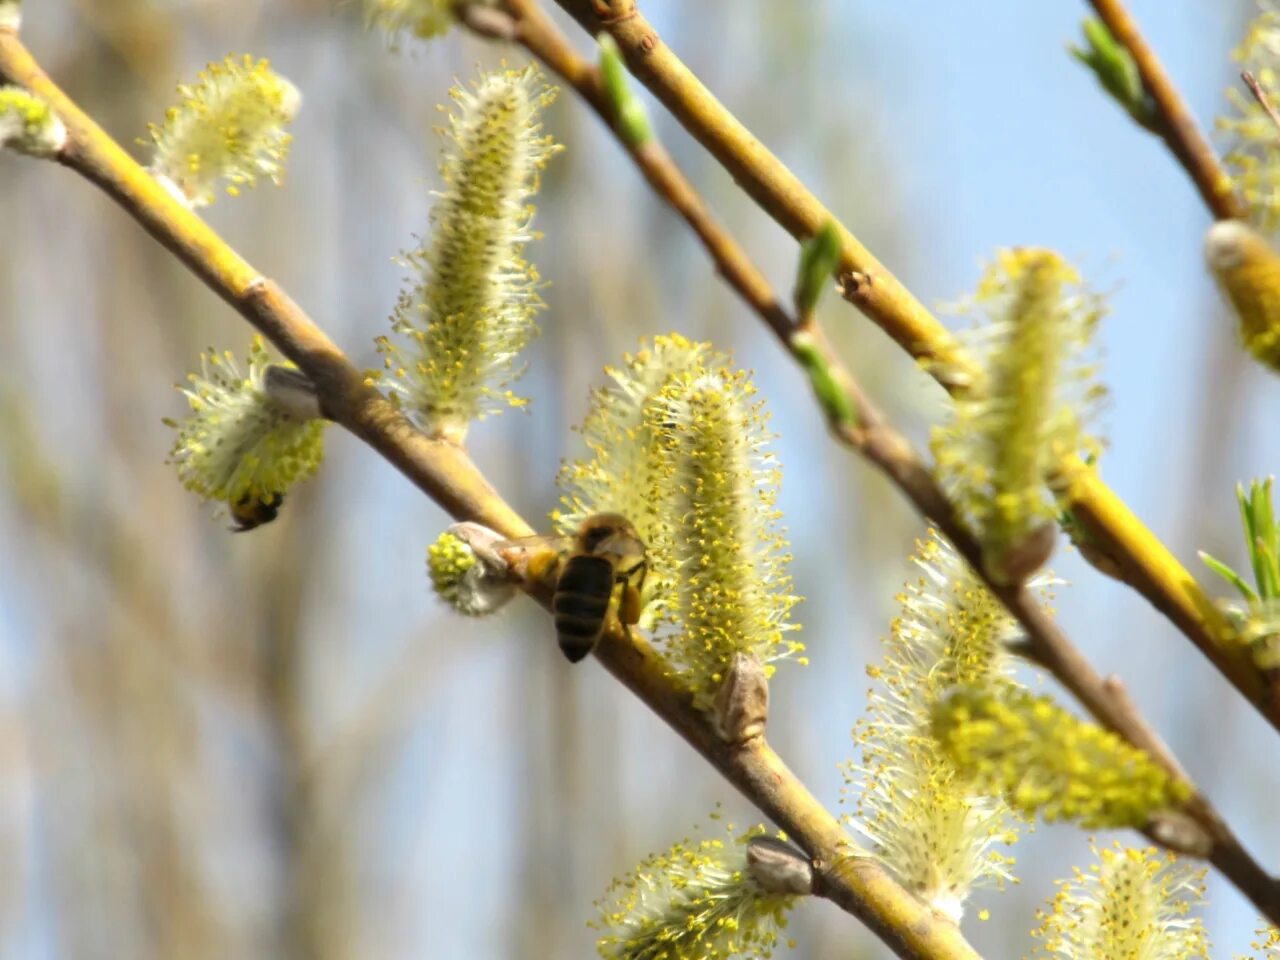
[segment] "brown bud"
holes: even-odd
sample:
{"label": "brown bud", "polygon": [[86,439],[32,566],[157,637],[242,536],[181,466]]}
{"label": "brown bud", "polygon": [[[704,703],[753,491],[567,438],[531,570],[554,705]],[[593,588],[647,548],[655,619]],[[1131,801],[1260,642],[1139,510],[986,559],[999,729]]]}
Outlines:
{"label": "brown bud", "polygon": [[814,873],[811,861],[805,854],[785,842],[774,837],[753,837],[746,845],[746,856],[748,868],[754,879],[768,892],[780,894],[805,895],[811,894],[813,890]]}
{"label": "brown bud", "polygon": [[1186,813],[1174,810],[1164,810],[1152,814],[1148,826],[1151,837],[1163,846],[1177,853],[1204,859],[1212,853],[1213,840],[1199,823]]}
{"label": "brown bud", "polygon": [[317,391],[313,382],[302,371],[279,364],[268,364],[263,375],[263,389],[268,398],[280,409],[297,421],[304,422],[322,417]]}
{"label": "brown bud", "polygon": [[714,712],[717,729],[723,739],[732,744],[741,745],[763,735],[767,720],[769,695],[765,669],[755,658],[739,653],[734,656],[714,699]]}
{"label": "brown bud", "polygon": [[984,558],[988,572],[996,582],[1008,585],[1022,584],[1046,563],[1052,554],[1055,546],[1057,529],[1055,524],[1046,521],[1015,542],[1003,546],[999,549],[987,552]]}

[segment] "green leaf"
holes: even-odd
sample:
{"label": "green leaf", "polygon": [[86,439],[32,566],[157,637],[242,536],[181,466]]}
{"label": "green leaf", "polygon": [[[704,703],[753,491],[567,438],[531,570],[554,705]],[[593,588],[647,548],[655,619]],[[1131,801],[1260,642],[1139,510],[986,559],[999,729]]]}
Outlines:
{"label": "green leaf", "polygon": [[1234,570],[1203,551],[1199,551],[1199,557],[1210,569],[1231,584],[1250,602],[1256,602],[1258,598],[1252,587]]}
{"label": "green leaf", "polygon": [[1256,575],[1258,592],[1263,600],[1273,599],[1280,595],[1280,576],[1277,576],[1277,557],[1276,552],[1260,539],[1255,542],[1254,559],[1256,569],[1260,572]]}
{"label": "green leaf", "polygon": [[815,395],[828,418],[838,424],[857,424],[858,416],[851,397],[834,375],[810,335],[801,330],[792,337],[791,346],[794,355],[809,375]]}
{"label": "green leaf", "polygon": [[1260,593],[1264,599],[1280,596],[1280,531],[1276,523],[1272,497],[1272,477],[1260,483],[1255,483],[1255,507],[1254,511],[1255,535],[1261,545],[1261,566],[1266,574],[1267,587],[1264,589],[1260,581],[1259,586]]}
{"label": "green leaf", "polygon": [[1236,493],[1240,511],[1242,524],[1244,528],[1246,543],[1251,545],[1256,538],[1256,532],[1253,523],[1253,516],[1251,495],[1247,495],[1242,485],[1238,483],[1236,489]]}
{"label": "green leaf", "polygon": [[1237,491],[1250,559],[1258,592],[1264,600],[1280,596],[1280,531],[1277,527],[1272,500],[1272,478],[1265,481],[1252,481],[1248,496],[1239,485]]}
{"label": "green leaf", "polygon": [[611,106],[617,129],[627,144],[633,147],[642,147],[653,139],[653,133],[644,104],[631,91],[626,67],[616,42],[606,33],[601,33],[597,39],[600,47],[600,67],[603,91]]}
{"label": "green leaf", "polygon": [[838,229],[834,221],[826,220],[816,233],[802,244],[798,263],[794,295],[796,312],[801,321],[810,316],[829,284],[839,262],[841,245]]}
{"label": "green leaf", "polygon": [[1105,91],[1123,107],[1138,124],[1153,133],[1158,132],[1158,114],[1153,100],[1146,90],[1136,63],[1128,50],[1117,42],[1104,23],[1095,18],[1087,18],[1081,23],[1086,47],[1070,47],[1070,54],[1091,70]]}

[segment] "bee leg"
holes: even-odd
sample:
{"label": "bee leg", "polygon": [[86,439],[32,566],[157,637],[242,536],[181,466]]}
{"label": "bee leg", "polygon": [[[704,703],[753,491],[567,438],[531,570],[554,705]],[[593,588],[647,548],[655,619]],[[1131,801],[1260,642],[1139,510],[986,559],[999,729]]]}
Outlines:
{"label": "bee leg", "polygon": [[621,622],[627,625],[634,625],[639,621],[642,610],[642,600],[640,591],[633,583],[624,583],[622,589],[618,611],[618,615]]}
{"label": "bee leg", "polygon": [[557,575],[561,561],[559,554],[552,550],[540,550],[532,553],[527,560],[525,573],[530,584],[550,583]]}

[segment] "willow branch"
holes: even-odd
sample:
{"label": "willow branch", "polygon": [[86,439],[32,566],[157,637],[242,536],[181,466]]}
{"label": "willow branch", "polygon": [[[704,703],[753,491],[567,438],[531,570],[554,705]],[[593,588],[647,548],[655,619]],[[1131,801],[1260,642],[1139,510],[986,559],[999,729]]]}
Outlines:
{"label": "willow branch", "polygon": [[[1103,725],[1148,754],[1176,779],[1191,784],[1175,757],[1129,699],[1116,679],[1101,677],[1026,586],[1000,584],[987,574],[980,543],[969,531],[919,455],[902,434],[893,428],[862,394],[857,395],[861,426],[837,430],[839,440],[859,451],[884,472],[921,514],[934,522],[1027,632],[1020,653],[1044,667]],[[1205,795],[1192,785],[1194,793],[1185,810],[1199,829],[1193,843],[1163,832],[1154,824],[1143,832],[1156,843],[1204,856],[1273,923],[1280,923],[1280,885],[1252,856]]]}
{"label": "willow branch", "polygon": [[[166,248],[312,378],[326,414],[369,444],[457,519],[476,520],[510,537],[526,536],[532,529],[493,489],[460,446],[427,438],[365,381],[365,377],[285,293],[242,259],[206,224],[179,204],[45,75],[12,31],[0,29],[0,78],[22,85],[49,103],[68,128],[68,144],[57,160],[99,186]],[[689,695],[673,684],[664,665],[647,642],[614,622],[595,651],[602,664],[651,708],[814,859],[819,892],[862,921],[901,957],[911,960],[981,960],[953,923],[938,917],[853,846],[841,826],[762,739],[750,747],[731,746],[720,739],[707,716],[695,708]]]}
{"label": "willow branch", "polygon": [[[832,215],[815,196],[728,111],[660,38],[632,0],[555,0],[593,35],[604,29],[615,39],[631,70],[769,215],[799,239],[808,238]],[[1060,483],[1066,502],[1094,543],[1127,572],[1126,581],[1171,620],[1273,726],[1280,730],[1280,698],[1271,698],[1260,670],[1238,651],[1229,622],[1189,572],[1101,480],[1093,469],[1072,458],[1062,465]],[[959,391],[972,381],[973,368],[948,331],[841,225],[841,269],[845,297],[915,357],[928,361],[926,368],[947,388]]]}
{"label": "willow branch", "polygon": [[[804,349],[795,335],[800,331],[760,272],[731,235],[717,223],[691,183],[655,139],[639,149],[629,145],[617,128],[594,66],[579,56],[533,0],[507,0],[506,7],[515,19],[508,34],[571,85],[606,122],[659,196],[676,210],[702,242],[720,274],[756,312],[802,365],[811,370],[815,363],[827,371],[846,401],[840,408],[852,411],[851,418],[834,417],[832,405],[823,404],[836,440],[860,453],[880,469],[923,516],[933,521],[1018,620],[1028,635],[1021,653],[1048,669],[1101,723],[1147,753],[1179,780],[1189,781],[1183,768],[1131,702],[1118,680],[1099,675],[1028,590],[998,583],[987,577],[978,541],[970,534],[911,442],[891,425],[842,364],[816,321],[805,325]],[[1280,920],[1280,889],[1245,849],[1205,796],[1197,791],[1187,809],[1211,846],[1206,856],[1271,919]],[[1148,831],[1153,840],[1167,845],[1171,838]]]}
{"label": "willow branch", "polygon": [[[734,238],[712,215],[699,194],[656,137],[638,146],[617,135],[618,143],[625,149],[653,190],[685,220],[711,257],[717,271],[785,344],[794,330],[794,324],[764,276]],[[617,136],[616,120],[603,88],[598,67],[580,56],[534,0],[506,0],[505,6],[513,18],[511,37],[574,89]]]}
{"label": "willow branch", "polygon": [[557,0],[592,36],[605,29],[616,39],[632,73],[640,79],[769,215],[799,240],[813,235],[828,220],[838,223],[842,252],[839,271],[868,278],[862,310],[914,355],[939,370],[954,371],[961,379],[969,366],[953,337],[911,293],[812,195],[799,179],[711,94],[696,76],[666,47],[632,0]]}
{"label": "willow branch", "polygon": [[1199,129],[1191,112],[1122,0],[1087,0],[1119,44],[1127,49],[1134,60],[1144,85],[1156,108],[1158,133],[1190,177],[1205,203],[1217,219],[1243,219],[1246,213],[1233,188],[1231,179],[1222,166],[1216,153]]}
{"label": "willow branch", "polygon": [[48,78],[12,31],[0,30],[0,75],[46,100],[67,126],[68,142],[56,160],[97,185],[220,297],[245,318],[315,382],[326,415],[366,441],[451,514],[478,520],[498,530],[524,526],[515,513],[500,500],[462,450],[447,442],[427,438],[365,381],[366,377],[286,294],[232,250],[203,220],[180,204]]}

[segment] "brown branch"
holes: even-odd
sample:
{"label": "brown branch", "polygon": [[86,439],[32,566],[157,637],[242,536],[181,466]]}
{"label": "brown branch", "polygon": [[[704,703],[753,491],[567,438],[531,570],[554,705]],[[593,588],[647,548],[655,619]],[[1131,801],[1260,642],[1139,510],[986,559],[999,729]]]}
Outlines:
{"label": "brown branch", "polygon": [[46,76],[12,31],[0,30],[0,75],[47,101],[68,128],[68,142],[57,160],[100,187],[217,294],[258,329],[314,381],[322,399],[325,414],[366,441],[455,517],[468,517],[498,529],[529,529],[500,499],[461,449],[447,442],[427,438],[377,392],[329,338],[278,287],[243,260],[199,217],[182,206]]}
{"label": "brown branch", "polygon": [[665,45],[632,0],[556,0],[593,36],[604,28],[613,36],[632,71],[773,219],[800,241],[809,238],[829,220],[837,224],[842,248],[839,272],[868,278],[860,308],[914,356],[927,361],[936,372],[954,371],[962,375],[969,365],[954,338],[910,292],[810,193],[803,183],[738,120]]}
{"label": "brown branch", "polygon": [[[363,375],[284,293],[239,258],[198,218],[181,207],[46,78],[12,34],[0,30],[0,73],[47,99],[67,125],[71,140],[59,160],[100,186],[155,237],[304,370],[316,384],[327,414],[373,446],[455,517],[477,520],[512,537],[527,534],[531,528],[499,498],[460,447],[426,438],[366,383]],[[870,861],[854,856],[842,828],[763,742],[748,750],[729,750],[682,692],[672,687],[652,650],[638,638],[611,631],[597,652],[603,663],[817,860],[820,892],[863,920],[903,957],[975,957],[954,926],[937,919]],[[933,517],[973,563],[977,545],[967,543],[923,465],[901,436],[887,427],[821,340],[821,349],[849,390],[857,396],[860,426],[842,425],[843,437],[887,471],[925,514]],[[682,192],[678,173],[664,153],[641,149],[658,175],[656,185],[687,218],[700,219],[702,236],[721,270],[785,341],[793,327],[767,285],[724,232],[718,230],[691,188]],[[1030,602],[1007,600],[1037,640],[1045,663],[1070,662],[1052,639],[1056,627]],[[1056,668],[1069,688],[1106,721],[1107,701],[1085,670]],[[1143,746],[1143,729],[1124,729],[1125,736]]]}
{"label": "brown branch", "polygon": [[[828,417],[834,437],[874,463],[926,518],[935,523],[1027,631],[1024,655],[1045,667],[1103,724],[1146,752],[1179,780],[1189,780],[1179,763],[1133,705],[1121,684],[1098,674],[1028,589],[997,583],[986,574],[980,544],[966,529],[924,462],[904,435],[893,428],[841,363],[816,321],[810,321],[805,332],[818,360],[845,392],[854,416],[850,422]],[[702,242],[720,273],[800,361],[794,335],[798,330],[765,279],[731,235],[716,222],[690,182],[655,140],[641,148],[629,147],[615,123],[594,67],[577,54],[533,0],[507,0],[507,9],[515,19],[514,38],[576,89],[611,128],[657,194],[679,212]],[[1273,920],[1280,920],[1280,889],[1245,850],[1203,794],[1196,793],[1188,811],[1213,846],[1207,853],[1214,864]],[[1168,841],[1149,832],[1158,843]]]}
{"label": "brown branch", "polygon": [[[788,343],[795,325],[773,292],[769,283],[728,231],[716,221],[695,189],[656,138],[638,147],[619,135],[618,142],[629,154],[653,190],[679,213],[702,242],[717,270],[731,287],[761,316],[784,343]],[[596,66],[578,55],[555,25],[533,0],[507,0],[506,8],[514,19],[513,38],[571,86],[616,134],[616,120],[602,86],[599,71]]]}
{"label": "brown branch", "polygon": [[[1187,782],[1186,774],[1160,738],[1135,709],[1122,688],[1100,676],[1025,586],[1008,586],[992,581],[985,572],[980,544],[967,530],[926,468],[897,433],[883,426],[869,431],[860,449],[889,475],[923,515],[932,519],[1027,631],[1025,656],[1046,668],[1101,723],[1147,753],[1177,779]],[[1197,789],[1186,810],[1212,844],[1207,857],[1272,923],[1280,923],[1280,886],[1248,852],[1207,798]],[[1147,836],[1164,845],[1169,839],[1148,829]]]}
{"label": "brown branch", "polygon": [[1200,131],[1191,112],[1122,0],[1088,0],[1116,41],[1126,48],[1135,61],[1145,89],[1151,97],[1157,111],[1157,128],[1163,140],[1191,178],[1204,201],[1217,219],[1243,219],[1245,211],[1215,151]]}
{"label": "brown branch", "polygon": [[653,709],[769,818],[779,825],[815,860],[816,891],[859,919],[902,958],[978,958],[954,925],[938,916],[895,883],[875,861],[858,853],[837,821],[787,768],[761,736],[744,748],[725,743],[714,730],[708,716],[693,708],[688,695],[670,683],[665,665],[646,642],[611,629],[596,652],[605,667]]}
{"label": "brown branch", "polygon": [[[632,0],[555,0],[592,35],[606,29],[618,45],[632,71],[770,216],[799,239],[810,237],[831,215],[794,175],[741,124],[661,40]],[[1092,540],[1125,571],[1127,581],[1171,620],[1273,726],[1280,730],[1280,698],[1271,698],[1262,673],[1251,662],[1236,655],[1230,624],[1194,578],[1091,469],[1071,458],[1061,466],[1064,500]],[[963,390],[974,380],[972,366],[949,333],[844,227],[839,227],[842,249],[840,265],[845,297],[915,357],[931,360],[927,369],[948,389]],[[1171,103],[1167,84],[1154,83],[1164,110]],[[1152,70],[1153,58],[1137,58]],[[1214,165],[1195,168],[1221,171]]]}
{"label": "brown branch", "polygon": [[[0,29],[0,78],[22,85],[49,103],[68,128],[70,141],[58,160],[95,183],[312,379],[326,414],[372,446],[456,518],[479,521],[509,537],[527,536],[532,529],[491,487],[460,446],[427,438],[367,383],[364,376],[294,302],[235,253],[212,229],[173,199],[43,73],[13,31]],[[674,686],[663,663],[644,640],[618,628],[616,621],[596,649],[598,659],[815,859],[818,890],[862,921],[901,957],[913,960],[980,960],[954,924],[936,916],[852,845],[841,826],[761,739],[745,749],[725,744],[686,693]]]}

